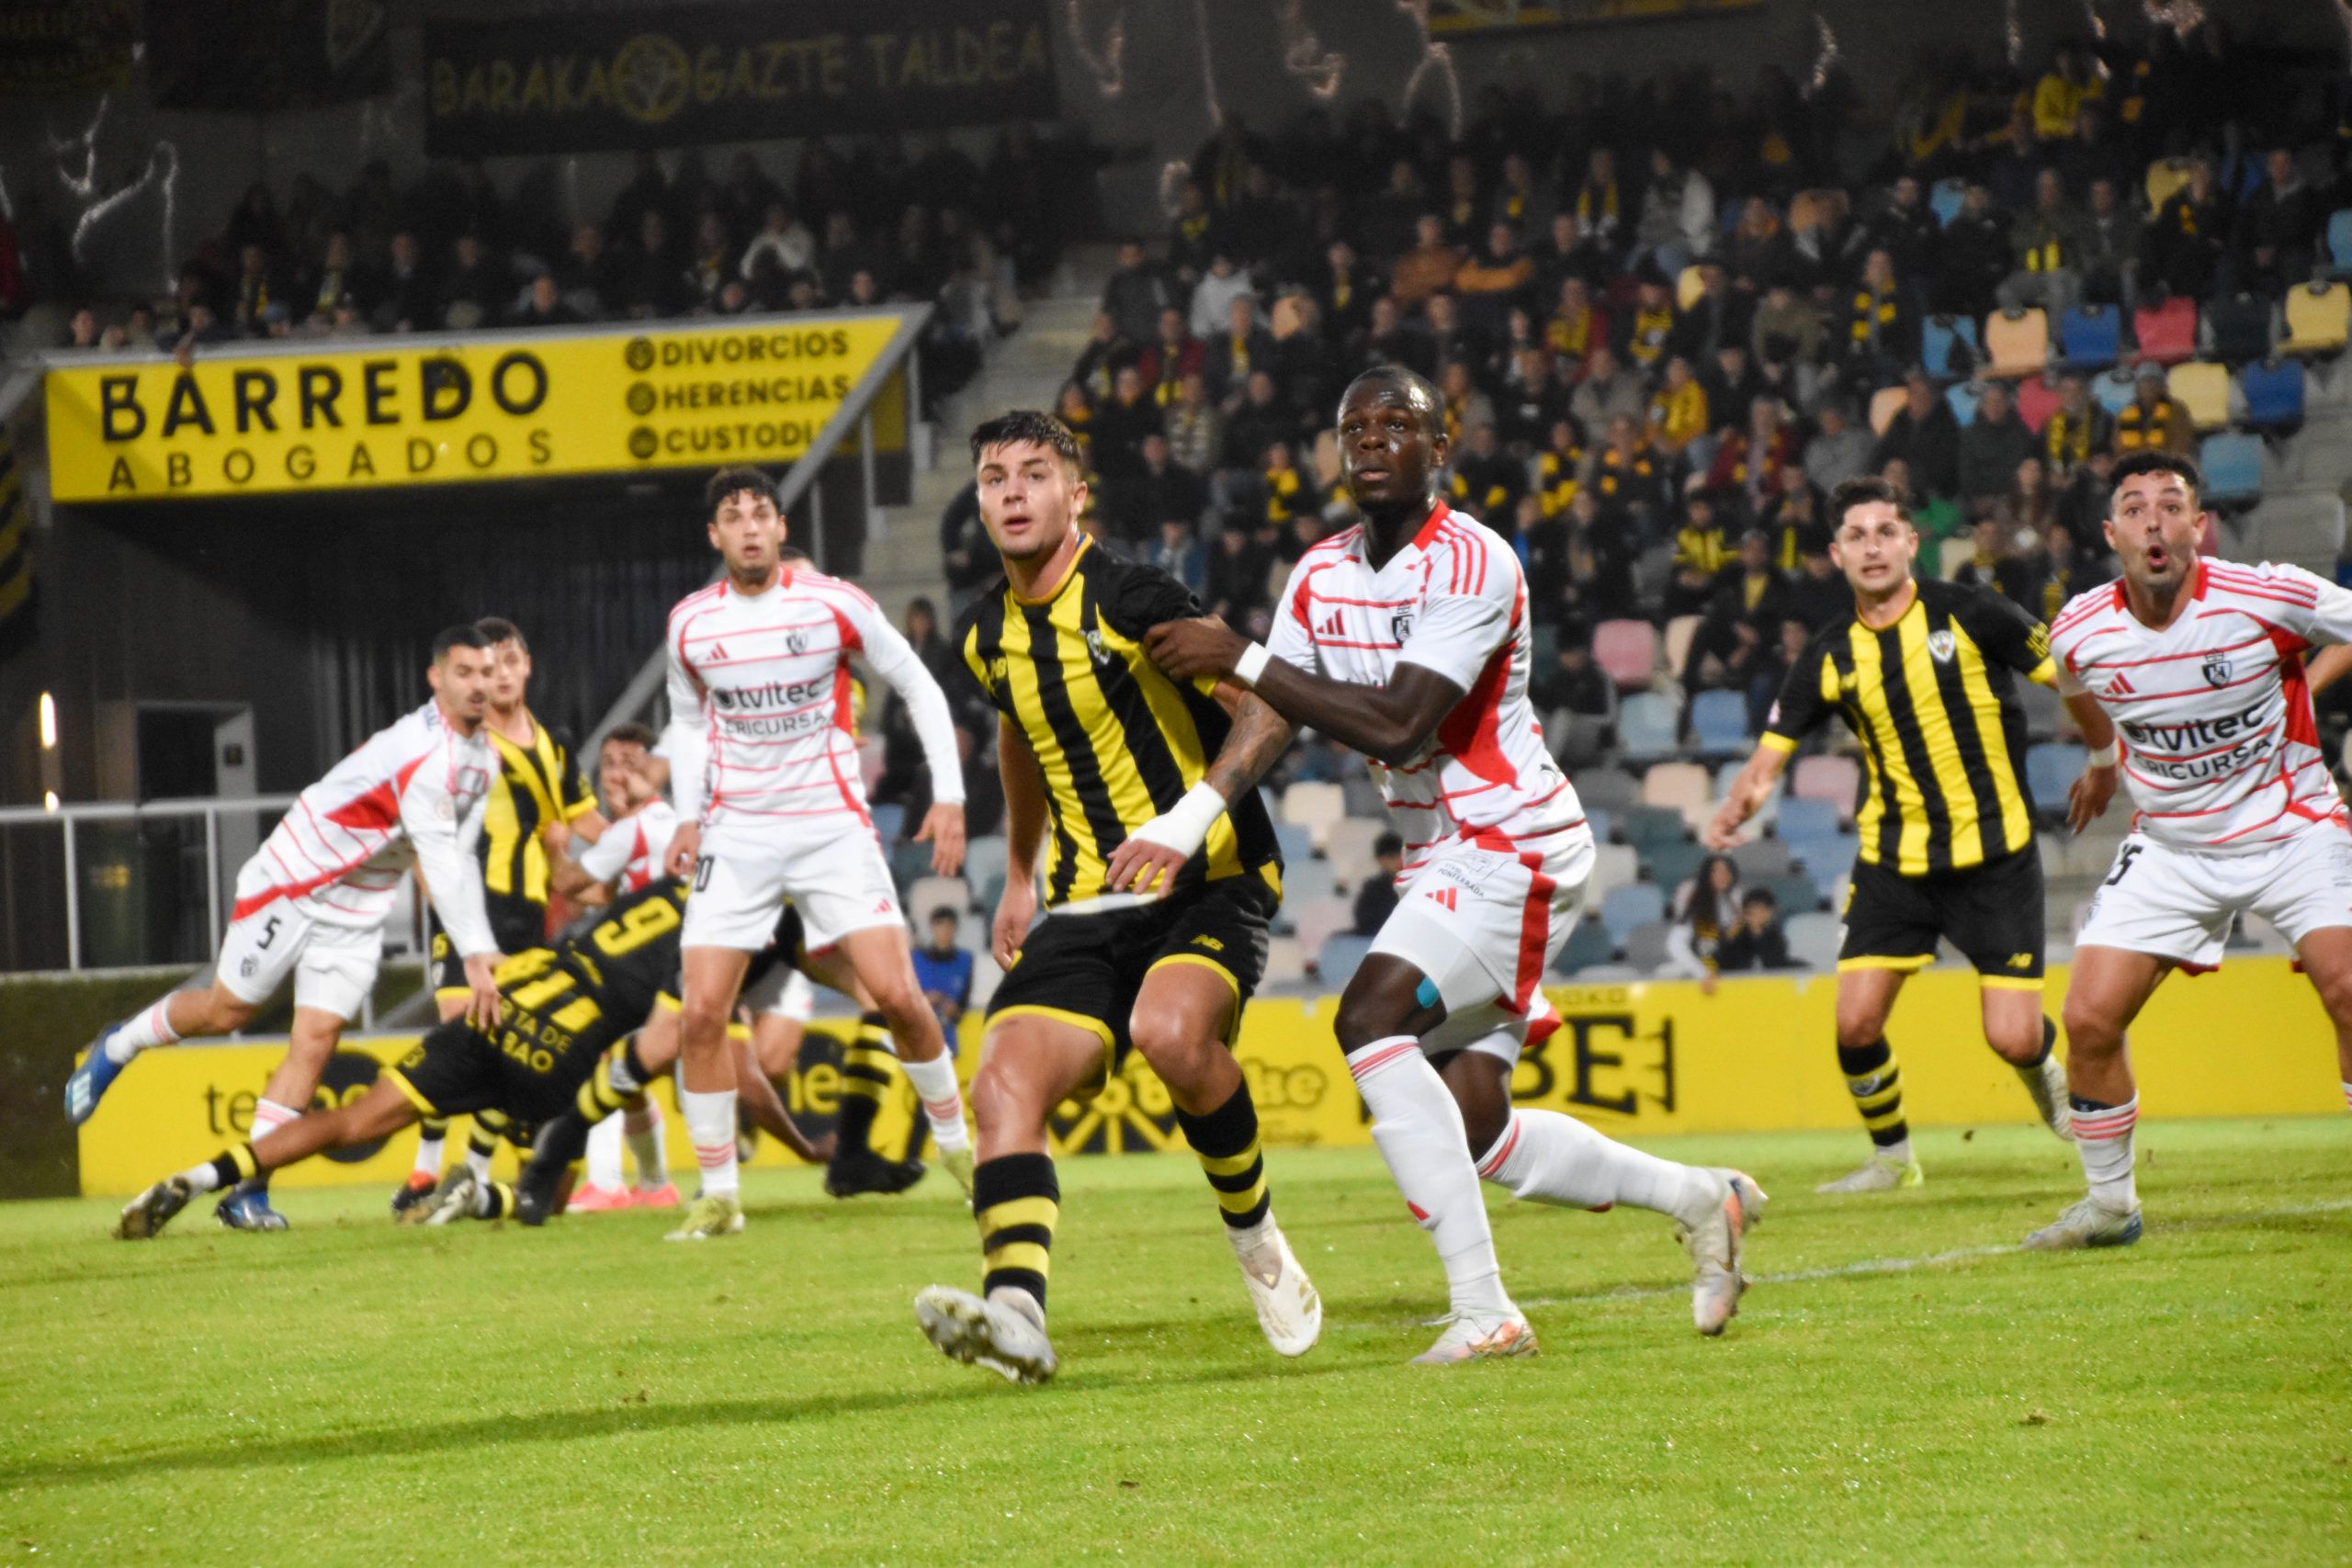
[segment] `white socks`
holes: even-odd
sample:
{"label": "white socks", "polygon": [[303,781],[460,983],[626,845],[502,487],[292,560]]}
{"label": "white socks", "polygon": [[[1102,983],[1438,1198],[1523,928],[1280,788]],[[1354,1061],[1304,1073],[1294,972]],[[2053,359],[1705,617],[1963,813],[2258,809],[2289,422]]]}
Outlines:
{"label": "white socks", "polygon": [[494,1151],[477,1147],[470,1140],[465,1158],[468,1167],[478,1181],[488,1181]]}
{"label": "white socks", "polygon": [[944,1051],[927,1062],[900,1059],[900,1066],[922,1102],[933,1139],[943,1152],[967,1148],[969,1142],[953,1058]]}
{"label": "white socks", "polygon": [[1417,1222],[1431,1235],[1448,1278],[1452,1309],[1461,1316],[1483,1320],[1517,1315],[1517,1308],[1502,1287],[1487,1219],[1459,1108],[1413,1036],[1399,1035],[1375,1042],[1347,1055],[1350,1069],[1373,1119],[1373,1137]]}
{"label": "white socks", "polygon": [[172,1027],[168,1016],[170,998],[168,994],[116,1030],[107,1039],[104,1048],[108,1058],[119,1066],[126,1064],[140,1052],[149,1047],[176,1043],[181,1037]]}
{"label": "white socks", "polygon": [[2072,1126],[2091,1197],[2108,1211],[2126,1214],[2138,1206],[2133,1168],[2133,1134],[2138,1113],[2137,1093],[2120,1106],[2086,1109],[2081,1100],[2075,1102]]}
{"label": "white socks", "polygon": [[704,1196],[735,1196],[740,1190],[736,1119],[737,1093],[731,1089],[711,1092],[693,1091],[679,1084],[678,1100],[689,1139],[694,1145]]}
{"label": "white socks", "polygon": [[1616,1142],[1568,1116],[1551,1111],[1519,1110],[1477,1168],[1478,1176],[1527,1200],[1600,1211],[1621,1202],[1668,1215],[1688,1225],[1699,1224],[1720,1199],[1719,1179],[1702,1168],[1664,1160]]}
{"label": "white socks", "polygon": [[257,1144],[264,1137],[279,1127],[299,1118],[300,1111],[261,1098],[256,1103],[252,1123],[251,1141]]}
{"label": "white socks", "polygon": [[636,1163],[638,1188],[650,1191],[668,1186],[663,1116],[658,1104],[648,1098],[639,1108],[626,1109],[619,1120],[630,1155]]}
{"label": "white socks", "polygon": [[437,1181],[440,1176],[445,1149],[445,1138],[441,1135],[420,1133],[412,1172],[429,1176]]}

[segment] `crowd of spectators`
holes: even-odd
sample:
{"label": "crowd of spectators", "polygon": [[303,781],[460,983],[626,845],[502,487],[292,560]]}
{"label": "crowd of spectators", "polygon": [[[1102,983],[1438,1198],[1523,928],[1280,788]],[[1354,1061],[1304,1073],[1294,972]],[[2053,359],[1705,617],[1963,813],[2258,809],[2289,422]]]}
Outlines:
{"label": "crowd of spectators", "polygon": [[[2184,41],[2168,30],[2059,49],[2039,74],[1946,54],[1927,57],[1890,102],[1863,107],[1838,75],[1811,93],[1772,67],[1743,100],[1700,75],[1573,84],[1566,105],[1489,89],[1457,138],[1427,114],[1400,122],[1374,101],[1333,118],[1318,107],[1267,136],[1231,116],[1170,186],[1168,231],[1125,243],[1057,407],[1089,452],[1094,529],[1175,574],[1235,626],[1261,637],[1288,565],[1350,518],[1329,425],[1344,380],[1376,363],[1408,365],[1440,388],[1451,446],[1450,499],[1512,539],[1525,565],[1539,646],[1538,704],[1602,713],[1611,696],[1586,648],[1591,626],[1610,618],[1702,616],[1677,676],[1684,688],[1742,691],[1757,721],[1809,635],[1848,611],[1851,596],[1828,556],[1824,498],[1841,479],[1878,472],[1907,486],[1927,539],[1920,570],[1938,571],[1945,538],[1973,539],[1966,572],[2046,617],[2102,570],[2103,476],[2119,450],[2190,443],[2190,419],[2150,365],[2120,413],[2099,406],[2082,377],[2051,378],[2056,412],[2030,425],[2009,385],[1985,378],[1978,413],[1963,427],[1944,393],[1984,373],[1963,356],[1934,377],[1920,363],[1924,323],[2024,307],[2139,304],[2284,288],[2312,275],[2329,210],[2352,203],[2334,93],[2300,94],[2206,23]],[[969,592],[991,566],[968,508],[944,524],[952,587]],[[1874,430],[1872,399],[1898,387],[1902,407]],[[2177,186],[2152,205],[2148,170],[2161,161]]]}
{"label": "crowd of spectators", "polygon": [[788,181],[777,178],[753,151],[737,151],[715,177],[699,151],[637,154],[630,177],[601,218],[573,220],[553,163],[539,165],[502,194],[481,162],[434,165],[417,184],[401,190],[384,160],[371,161],[340,195],[306,174],[295,178],[282,205],[266,182],[250,186],[221,230],[184,262],[170,299],[83,302],[68,314],[63,347],[188,349],[251,338],[333,337],[781,312],[924,300],[940,307],[922,345],[924,392],[934,400],[969,378],[986,344],[1018,324],[1022,292],[1037,288],[1057,262],[1072,224],[1089,221],[1085,203],[1053,199],[1054,190],[1091,190],[1091,153],[1078,141],[1042,141],[1019,121],[1001,130],[984,165],[940,133],[807,141]]}

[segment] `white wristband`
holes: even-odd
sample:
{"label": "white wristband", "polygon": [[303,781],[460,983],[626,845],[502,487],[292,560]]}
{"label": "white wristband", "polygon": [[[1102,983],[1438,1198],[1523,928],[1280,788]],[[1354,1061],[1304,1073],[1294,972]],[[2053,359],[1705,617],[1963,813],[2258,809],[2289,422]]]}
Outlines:
{"label": "white wristband", "polygon": [[1263,645],[1253,641],[1248,645],[1237,661],[1233,673],[1234,679],[1245,686],[1254,687],[1272,660],[1271,650]]}
{"label": "white wristband", "polygon": [[1193,786],[1173,807],[1136,830],[1132,836],[1180,852],[1187,860],[1199,850],[1217,820],[1229,808],[1227,799],[1212,785],[1204,781]]}
{"label": "white wristband", "polygon": [[2111,769],[2118,765],[2119,758],[2119,744],[2113,739],[2103,748],[2086,753],[2086,765],[2092,768]]}

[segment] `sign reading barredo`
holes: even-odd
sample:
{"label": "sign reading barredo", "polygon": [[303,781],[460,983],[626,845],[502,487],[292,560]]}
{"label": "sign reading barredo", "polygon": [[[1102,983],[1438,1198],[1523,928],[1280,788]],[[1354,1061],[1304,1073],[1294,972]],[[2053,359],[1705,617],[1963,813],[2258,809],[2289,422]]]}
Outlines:
{"label": "sign reading barredo", "polygon": [[794,459],[803,452],[907,325],[897,312],[747,319],[657,331],[482,333],[411,347],[393,338],[199,357],[185,369],[169,359],[89,358],[51,368],[47,378],[51,488],[58,502],[164,499],[520,479]]}
{"label": "sign reading barredo", "polygon": [[711,0],[711,4],[611,6],[566,13],[558,28],[540,16],[498,21],[434,17],[425,22],[427,152],[440,157],[617,150],[1055,118],[1059,106],[1044,0],[797,0],[791,5]]}

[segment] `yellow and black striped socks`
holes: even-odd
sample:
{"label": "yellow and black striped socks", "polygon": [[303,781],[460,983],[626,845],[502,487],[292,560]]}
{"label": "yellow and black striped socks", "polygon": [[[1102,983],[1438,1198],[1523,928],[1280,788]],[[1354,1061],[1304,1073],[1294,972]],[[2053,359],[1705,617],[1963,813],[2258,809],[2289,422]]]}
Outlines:
{"label": "yellow and black striped socks", "polygon": [[181,1177],[194,1192],[202,1193],[233,1187],[260,1174],[260,1168],[251,1143],[244,1143],[225,1150],[213,1159],[182,1172]]}
{"label": "yellow and black striped socks", "polygon": [[1220,1107],[1204,1115],[1193,1115],[1178,1108],[1175,1118],[1198,1157],[1219,1206],[1226,1225],[1234,1230],[1247,1230],[1263,1222],[1270,1210],[1270,1195],[1265,1177],[1254,1103],[1245,1080]]}
{"label": "yellow and black striped socks", "polygon": [[844,1151],[870,1149],[874,1122],[897,1075],[896,1058],[884,1015],[877,1010],[861,1014],[854,1038],[843,1048],[840,1108],[836,1129],[838,1146]]}
{"label": "yellow and black striped socks", "polygon": [[1838,1047],[1838,1060],[1849,1091],[1874,1145],[1883,1151],[1908,1145],[1907,1123],[1903,1113],[1899,1066],[1883,1037],[1863,1047]]}
{"label": "yellow and black striped socks", "polygon": [[1018,1290],[1033,1297],[1041,1320],[1045,1303],[1050,1251],[1058,1212],[1058,1187],[1052,1157],[1044,1152],[1003,1156],[980,1163],[974,1171],[973,1206],[980,1236],[984,1261],[983,1295],[991,1295],[1000,1289]]}
{"label": "yellow and black striped socks", "polygon": [[468,1142],[467,1162],[478,1178],[486,1178],[500,1141],[512,1122],[503,1113],[492,1109],[485,1109],[473,1113]]}

